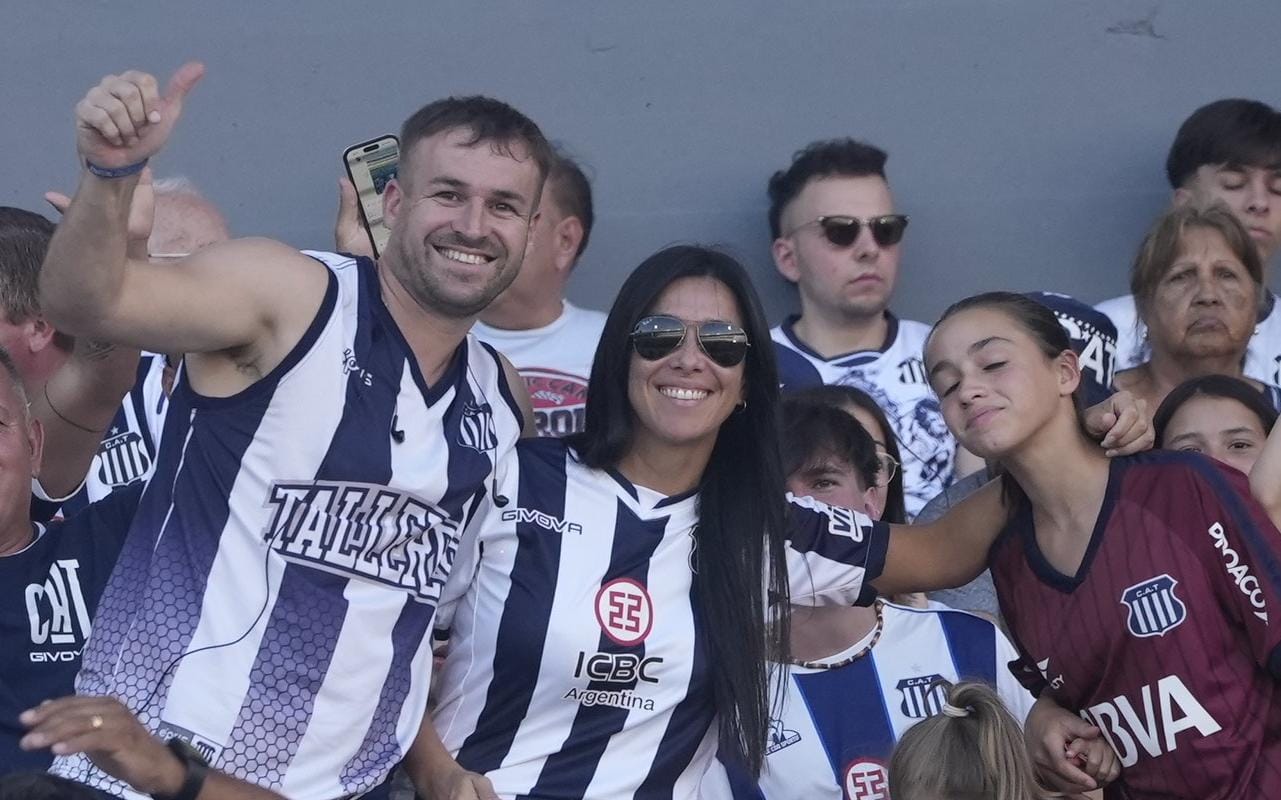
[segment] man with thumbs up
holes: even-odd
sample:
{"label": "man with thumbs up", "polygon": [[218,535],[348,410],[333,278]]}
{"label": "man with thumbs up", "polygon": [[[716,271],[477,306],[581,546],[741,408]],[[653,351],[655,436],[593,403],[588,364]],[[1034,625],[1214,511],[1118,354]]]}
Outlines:
{"label": "man with thumbs up", "polygon": [[[76,689],[80,695],[117,697],[158,738],[182,742],[220,770],[298,800],[358,794],[379,783],[407,748],[424,714],[431,658],[429,635],[436,602],[470,511],[529,419],[528,399],[511,365],[467,334],[476,316],[516,275],[527,247],[552,153],[537,125],[506,104],[486,97],[449,98],[426,105],[404,122],[400,174],[384,193],[392,240],[377,262],[329,253],[302,252],[266,239],[228,240],[164,265],[128,257],[125,218],[140,171],[168,140],[204,67],[192,62],[177,70],[162,93],[154,77],[137,71],[105,77],[76,106],[77,146],[84,167],[77,191],[53,239],[40,279],[45,312],[62,330],[155,351],[185,353],[183,372],[174,390],[155,469],[93,623]],[[53,771],[130,799],[142,796],[94,765],[93,753],[59,756]]]}

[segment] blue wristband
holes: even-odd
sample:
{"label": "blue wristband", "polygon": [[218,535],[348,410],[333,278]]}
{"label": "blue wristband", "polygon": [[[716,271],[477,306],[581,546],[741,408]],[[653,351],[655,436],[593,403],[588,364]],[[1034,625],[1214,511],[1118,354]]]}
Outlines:
{"label": "blue wristband", "polygon": [[108,179],[127,177],[140,173],[148,164],[148,158],[134,164],[119,168],[106,168],[98,166],[87,160],[84,162],[87,170],[92,174],[98,177]]}

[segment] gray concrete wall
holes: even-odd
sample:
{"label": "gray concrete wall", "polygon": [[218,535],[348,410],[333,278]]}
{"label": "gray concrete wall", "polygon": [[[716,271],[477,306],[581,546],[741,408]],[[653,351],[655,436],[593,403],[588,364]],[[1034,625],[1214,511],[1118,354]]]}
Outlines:
{"label": "gray concrete wall", "polygon": [[488,2],[243,2],[7,0],[1,35],[0,203],[37,208],[44,188],[70,185],[76,176],[70,108],[102,74],[134,66],[166,75],[190,57],[209,66],[173,144],[155,162],[159,174],[187,173],[226,211],[237,234],[270,235],[304,248],[329,246],[340,153],[346,145],[398,127],[402,118],[426,101],[451,93],[487,92],[516,104],[580,157],[594,176],[599,223],[570,295],[583,304],[605,308],[628,270],[659,246],[678,240],[726,244],[750,265],[775,319],[796,302],[769,262],[764,184],[793,151],[814,138],[853,134],[885,147],[900,209],[912,215],[895,306],[907,316],[929,320],[954,298],[987,288],[1054,289],[1094,301],[1122,292],[1129,260],[1145,226],[1168,198],[1161,165],[1177,124],[1200,103],[1224,96],[1250,96],[1281,105],[1281,5],[1275,0],[814,0],[803,2],[617,2],[508,0]]}

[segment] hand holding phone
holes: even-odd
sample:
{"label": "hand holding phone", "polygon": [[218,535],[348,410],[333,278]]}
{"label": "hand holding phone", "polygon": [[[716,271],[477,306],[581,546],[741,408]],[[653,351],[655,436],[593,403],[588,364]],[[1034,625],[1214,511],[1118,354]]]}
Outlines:
{"label": "hand holding phone", "polygon": [[347,174],[356,190],[361,220],[376,258],[385,249],[390,232],[383,219],[383,193],[387,183],[395,177],[399,159],[399,140],[391,134],[350,146],[344,151],[343,160]]}

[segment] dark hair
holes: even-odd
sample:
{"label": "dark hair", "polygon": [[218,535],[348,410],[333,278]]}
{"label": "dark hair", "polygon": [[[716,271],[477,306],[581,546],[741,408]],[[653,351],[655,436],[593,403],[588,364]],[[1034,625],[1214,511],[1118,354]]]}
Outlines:
{"label": "dark hair", "polygon": [[574,257],[580,257],[587,247],[594,222],[593,200],[591,183],[577,162],[558,147],[555,152],[553,161],[547,179],[546,186],[559,209],[569,216],[577,218],[582,224],[583,234]]}
{"label": "dark hair", "polygon": [[82,784],[57,776],[41,772],[22,772],[9,774],[0,778],[0,800],[97,800],[100,796],[92,789]]}
{"label": "dark hair", "polygon": [[[896,431],[881,408],[871,396],[857,387],[845,385],[822,385],[797,392],[788,397],[799,402],[806,402],[833,406],[841,409],[843,413],[846,406],[853,405],[865,410],[875,418],[879,427],[886,433],[885,447],[888,454],[901,466],[903,461]],[[886,505],[881,518],[888,523],[906,524],[908,520],[906,510],[903,472],[900,467],[890,481],[886,491]]]}
{"label": "dark hair", "polygon": [[991,687],[977,682],[966,682],[947,687],[947,711],[933,715],[908,729],[897,743],[889,763],[889,789],[895,800],[1041,800],[1052,796],[1039,786],[1020,726]]}
{"label": "dark hair", "polygon": [[835,176],[850,177],[876,176],[885,179],[885,166],[888,156],[886,152],[872,145],[849,138],[815,141],[794,154],[790,166],[773,174],[768,183],[770,205],[768,214],[772,240],[781,237],[781,216],[786,206],[794,200],[811,180]]}
{"label": "dark hair", "polygon": [[[15,207],[0,206],[0,309],[10,323],[18,324],[40,315],[39,288],[39,273],[55,228],[54,223],[39,214]],[[73,348],[74,339],[58,331],[53,339],[58,348],[68,351]]]}
{"label": "dark hair", "polygon": [[[1028,333],[1046,358],[1053,359],[1068,351],[1075,353],[1068,333],[1050,308],[1022,294],[1000,291],[994,291],[968,297],[949,306],[932,328],[926,340],[926,349],[939,328],[948,318],[965,311],[980,308],[989,308],[1004,313]],[[1001,471],[1003,498],[1008,509],[1026,497],[1021,488],[1008,472]],[[1083,391],[1084,379],[1071,394],[1078,425],[1083,435],[1088,436],[1084,422]]]}
{"label": "dark hair", "polygon": [[419,141],[444,131],[464,129],[470,131],[470,138],[463,143],[469,147],[485,142],[490,144],[496,151],[515,158],[522,157],[512,147],[522,145],[537,164],[541,180],[545,180],[550,172],[555,156],[551,146],[537,125],[530,119],[506,103],[492,98],[478,96],[450,97],[429,103],[418,110],[403,123],[400,134],[401,160],[405,161]]}
{"label": "dark hair", "polygon": [[723,284],[736,300],[750,343],[743,368],[747,407],[730,415],[722,424],[700,485],[696,567],[693,578],[696,606],[709,642],[713,695],[723,741],[736,743],[753,775],[761,769],[770,715],[770,662],[786,662],[788,629],[785,611],[767,625],[767,600],[785,610],[790,602],[784,546],[786,517],[785,484],[778,447],[778,380],[769,328],[757,295],[744,268],[729,255],[700,246],[673,246],[655,253],[636,268],[621,287],[608,316],[595,355],[589,383],[584,430],[569,441],[591,468],[613,468],[626,453],[633,440],[635,417],[627,388],[633,351],[629,336],[637,321],[652,309],[662,292],[678,278],[709,277]]}
{"label": "dark hair", "polygon": [[853,467],[865,489],[875,486],[880,466],[872,436],[848,412],[834,406],[809,402],[790,397],[784,399],[781,410],[782,426],[781,448],[784,474],[789,478],[801,471],[819,466],[828,458],[834,458]]}
{"label": "dark hair", "polygon": [[1228,399],[1236,401],[1256,415],[1266,436],[1278,420],[1278,413],[1264,394],[1247,381],[1224,375],[1207,375],[1185,381],[1168,393],[1155,413],[1153,423],[1157,447],[1164,447],[1165,436],[1172,418],[1183,405],[1197,396]]}
{"label": "dark hair", "polygon": [[1166,174],[1172,189],[1183,187],[1201,166],[1227,164],[1275,169],[1281,166],[1281,113],[1261,101],[1233,98],[1215,101],[1199,108],[1182,123],[1171,146],[1166,162]]}
{"label": "dark hair", "polygon": [[1220,201],[1206,203],[1190,202],[1169,209],[1156,219],[1144,237],[1131,268],[1130,286],[1139,316],[1146,324],[1158,286],[1183,251],[1183,239],[1189,229],[1209,230],[1219,233],[1232,252],[1242,264],[1256,287],[1256,294],[1262,300],[1263,265],[1260,255],[1248,233],[1236,216]]}

